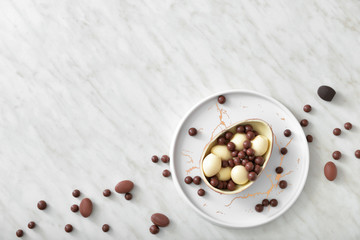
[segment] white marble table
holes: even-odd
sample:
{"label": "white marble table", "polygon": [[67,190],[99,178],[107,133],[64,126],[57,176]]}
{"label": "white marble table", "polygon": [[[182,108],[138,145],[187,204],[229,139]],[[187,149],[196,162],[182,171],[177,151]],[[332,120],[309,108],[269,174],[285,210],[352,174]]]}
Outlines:
{"label": "white marble table", "polygon": [[[354,157],[354,150],[360,148],[360,129],[360,2],[355,0],[265,1],[159,1],[92,0],[76,1],[23,1],[1,0],[0,8],[0,239],[14,239],[17,228],[25,229],[24,239],[291,239],[358,239],[360,235],[360,191],[359,184],[360,160]],[[178,122],[188,109],[201,99],[217,91],[238,88],[255,90],[273,97],[285,104],[299,119],[306,117],[311,122],[305,131],[314,135],[314,142],[310,144],[311,158],[309,174],[303,193],[291,209],[275,221],[260,227],[239,230],[222,228],[209,223],[192,211],[175,190],[172,180],[162,177],[161,172],[167,165],[160,163],[156,165],[149,160],[152,155],[168,153],[171,138]],[[88,220],[69,210],[71,204],[80,202],[70,195],[76,187],[93,200],[95,207],[93,214]],[[127,201],[117,193],[108,199],[101,196],[104,188],[112,188],[121,179],[132,179],[136,184],[133,200]],[[171,225],[154,237],[149,233],[150,217],[153,212],[164,212],[171,218]],[[338,178],[333,182],[326,181],[322,169],[334,150],[342,150],[343,158],[337,162]],[[316,88],[323,84],[333,86],[338,92],[332,103],[324,102],[317,97]],[[347,121],[353,122],[354,128],[335,138],[331,130]],[[38,210],[35,203],[44,198],[50,206],[43,212]],[[307,102],[313,106],[311,114],[303,113],[302,108]],[[65,233],[64,225],[71,222],[75,229],[71,234]],[[111,232],[103,233],[100,226],[106,222],[111,226]],[[26,229],[27,223],[32,220],[39,225],[33,230]]]}

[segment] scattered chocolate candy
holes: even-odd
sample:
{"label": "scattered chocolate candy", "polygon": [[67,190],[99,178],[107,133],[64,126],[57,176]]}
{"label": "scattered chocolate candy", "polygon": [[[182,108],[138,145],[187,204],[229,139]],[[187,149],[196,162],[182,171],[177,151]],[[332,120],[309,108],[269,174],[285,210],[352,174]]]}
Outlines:
{"label": "scattered chocolate candy", "polygon": [[280,152],[282,153],[280,154],[286,155],[288,151],[287,148],[283,147],[284,148],[281,148]]}
{"label": "scattered chocolate candy", "polygon": [[263,205],[262,204],[258,204],[255,206],[255,210],[258,212],[262,212],[263,210]]}
{"label": "scattered chocolate candy", "polygon": [[255,153],[254,149],[250,148],[249,147],[246,151],[246,154],[249,156],[253,156]]}
{"label": "scattered chocolate candy", "polygon": [[126,193],[125,196],[126,201],[127,200],[131,200],[132,198],[132,194],[130,193]]}
{"label": "scattered chocolate candy", "polygon": [[75,204],[74,203],[71,207],[71,211],[73,212],[77,212],[79,210],[79,206]]}
{"label": "scattered chocolate candy", "polygon": [[336,127],[333,131],[333,133],[335,136],[339,136],[341,133],[341,129],[337,128]]}
{"label": "scattered chocolate candy", "polygon": [[85,198],[81,201],[79,209],[82,216],[86,218],[90,216],[92,212],[93,208],[93,206],[92,202],[89,198]]}
{"label": "scattered chocolate candy", "polygon": [[170,222],[169,218],[165,215],[160,213],[156,213],[151,216],[151,220],[155,225],[160,227],[164,227],[168,226]]}
{"label": "scattered chocolate candy", "polygon": [[238,153],[238,157],[241,159],[245,159],[246,155],[246,151],[241,151]]}
{"label": "scattered chocolate candy", "polygon": [[250,148],[251,146],[251,141],[249,140],[245,140],[243,143],[243,147],[246,149]]}
{"label": "scattered chocolate candy", "polygon": [[283,180],[282,180],[279,182],[279,186],[281,189],[285,189],[287,186],[287,181]]}
{"label": "scattered chocolate candy", "polygon": [[216,178],[218,177],[212,177],[210,181],[210,183],[213,187],[217,187],[219,183],[218,179]]}
{"label": "scattered chocolate candy", "polygon": [[247,139],[252,140],[255,138],[255,133],[251,131],[248,131],[246,134]]}
{"label": "scattered chocolate candy", "polygon": [[326,101],[330,101],[329,102],[332,100],[336,93],[336,91],[332,88],[328,86],[327,86],[324,85],[319,87],[317,92],[320,98]]}
{"label": "scattered chocolate candy", "polygon": [[157,163],[159,159],[158,156],[154,155],[155,156],[152,156],[151,160],[153,161],[151,162]]}
{"label": "scattered chocolate candy", "polygon": [[219,137],[217,141],[219,145],[224,145],[228,142],[227,141],[225,137],[220,137],[220,139]]}
{"label": "scattered chocolate candy", "polygon": [[103,192],[103,196],[108,197],[111,195],[111,190],[107,189],[106,188]]}
{"label": "scattered chocolate candy", "polygon": [[229,142],[227,145],[227,149],[230,151],[234,151],[235,149],[235,144],[233,142]]}
{"label": "scattered chocolate candy", "polygon": [[162,174],[164,177],[168,177],[172,174],[171,173],[169,170],[165,169],[166,170],[163,170]]}
{"label": "scattered chocolate candy", "polygon": [[184,181],[186,184],[190,184],[194,181],[193,180],[191,176],[186,176],[188,177],[185,177]]}
{"label": "scattered chocolate candy", "polygon": [[251,162],[249,162],[245,164],[245,169],[249,172],[251,172],[254,168],[254,164]]}
{"label": "scattered chocolate candy", "polygon": [[306,136],[307,142],[312,142],[313,140],[313,136],[312,135],[308,135]]}
{"label": "scattered chocolate candy", "polygon": [[326,178],[330,181],[332,181],[336,178],[337,174],[337,170],[336,165],[332,162],[327,162],[324,167],[324,174]]}
{"label": "scattered chocolate candy", "polygon": [[254,172],[258,175],[259,175],[262,169],[263,168],[259,165],[255,165]]}
{"label": "scattered chocolate candy", "polygon": [[253,131],[253,127],[250,125],[245,125],[245,131],[246,133],[250,131]]}
{"label": "scattered chocolate candy", "polygon": [[244,133],[245,131],[245,130],[244,126],[240,126],[242,125],[238,126],[237,125],[236,132],[239,133]]}
{"label": "scattered chocolate candy", "polygon": [[222,168],[224,168],[228,167],[228,161],[226,160],[222,160]]}
{"label": "scattered chocolate candy", "polygon": [[193,179],[193,183],[196,185],[200,185],[201,184],[201,180],[200,176],[195,176]]}
{"label": "scattered chocolate candy", "polygon": [[234,191],[236,187],[236,185],[231,179],[227,184],[227,189],[230,191]]}
{"label": "scattered chocolate candy", "polygon": [[335,160],[339,160],[341,157],[341,152],[339,151],[334,151],[332,155],[332,156]]}
{"label": "scattered chocolate candy", "polygon": [[197,129],[193,128],[190,128],[188,131],[189,135],[191,136],[195,136],[197,133]]}
{"label": "scattered chocolate candy", "polygon": [[276,199],[272,199],[271,201],[270,199],[270,206],[275,207],[278,205],[278,201]]}
{"label": "scattered chocolate candy", "polygon": [[250,161],[254,161],[255,157],[253,154],[252,156],[248,156],[248,160]]}
{"label": "scattered chocolate candy", "polygon": [[287,129],[284,131],[284,136],[286,137],[290,137],[292,133],[291,134],[291,130]]}
{"label": "scattered chocolate candy", "polygon": [[255,161],[255,164],[262,166],[263,165],[265,160],[264,159],[263,157],[259,156],[257,158],[256,156],[254,163]]}
{"label": "scattered chocolate candy", "polygon": [[231,132],[227,132],[225,133],[225,137],[227,140],[231,140],[234,134]]}
{"label": "scattered chocolate candy", "polygon": [[[235,160],[232,159],[228,160],[228,163],[229,167],[233,168],[235,165],[234,161]],[[240,160],[240,159],[239,158],[239,160]]]}
{"label": "scattered chocolate candy", "polygon": [[65,227],[65,231],[69,233],[70,232],[72,232],[73,228],[74,227],[70,224],[66,224]]}
{"label": "scattered chocolate candy", "polygon": [[18,237],[22,237],[24,234],[23,230],[20,229],[16,231],[16,236]]}
{"label": "scattered chocolate candy", "polygon": [[225,96],[221,95],[218,97],[218,101],[220,104],[224,104],[226,101],[226,100]]}
{"label": "scattered chocolate candy", "polygon": [[303,109],[305,112],[310,112],[312,109],[310,105],[308,104],[304,106]]}
{"label": "scattered chocolate candy", "polygon": [[168,163],[170,160],[169,156],[168,155],[164,155],[161,157],[161,161],[164,163]]}
{"label": "scattered chocolate candy", "polygon": [[102,227],[102,231],[104,232],[108,232],[110,228],[111,227],[107,224],[104,224]]}
{"label": "scattered chocolate candy", "polygon": [[267,206],[269,205],[269,200],[267,199],[263,199],[262,204],[262,205],[266,207]]}
{"label": "scattered chocolate candy", "polygon": [[308,120],[307,119],[303,119],[300,121],[300,125],[304,127],[308,126]]}
{"label": "scattered chocolate candy", "polygon": [[283,168],[280,166],[275,169],[275,170],[277,174],[281,174],[283,172]]}
{"label": "scattered chocolate candy", "polygon": [[255,181],[257,177],[257,174],[254,172],[249,172],[248,175],[248,179],[251,181]]}
{"label": "scattered chocolate candy", "polygon": [[[241,161],[241,166],[242,164],[245,168],[245,165],[250,161],[248,159],[244,159]],[[236,164],[235,163],[235,165],[236,165]]]}
{"label": "scattered chocolate candy", "polygon": [[75,189],[72,193],[73,197],[77,198],[78,197],[80,196],[80,191],[77,189]]}
{"label": "scattered chocolate candy", "polygon": [[235,166],[237,165],[241,165],[242,163],[242,161],[237,157],[236,159],[235,157],[233,161]]}
{"label": "scattered chocolate candy", "polygon": [[200,188],[197,193],[198,193],[199,196],[204,196],[205,194],[205,190],[201,188]]}
{"label": "scattered chocolate candy", "polygon": [[356,158],[360,158],[360,150],[356,150],[355,152],[355,156]]}
{"label": "scattered chocolate candy", "polygon": [[160,230],[158,226],[154,225],[152,225],[149,229],[149,230],[152,234],[156,234],[159,233]]}
{"label": "scattered chocolate candy", "polygon": [[231,155],[233,157],[237,157],[239,153],[239,151],[235,151],[237,150],[233,151],[232,150]]}
{"label": "scattered chocolate candy", "polygon": [[47,203],[43,200],[42,200],[38,202],[37,205],[38,209],[42,210],[46,209],[47,205]]}
{"label": "scattered chocolate candy", "polygon": [[118,193],[126,193],[130,192],[133,188],[134,187],[134,183],[132,181],[128,180],[126,180],[119,182],[115,187],[115,191]]}
{"label": "scattered chocolate candy", "polygon": [[36,225],[35,222],[32,221],[28,223],[28,228],[31,229],[35,228]]}
{"label": "scattered chocolate candy", "polygon": [[352,128],[352,124],[350,122],[346,122],[344,125],[344,128],[348,130],[351,130]]}

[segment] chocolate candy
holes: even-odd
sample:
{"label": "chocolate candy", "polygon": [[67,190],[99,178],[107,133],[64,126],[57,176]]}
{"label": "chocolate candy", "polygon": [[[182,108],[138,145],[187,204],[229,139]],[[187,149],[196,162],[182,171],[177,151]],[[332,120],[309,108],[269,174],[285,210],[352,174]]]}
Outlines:
{"label": "chocolate candy", "polygon": [[188,177],[185,177],[184,181],[186,184],[190,184],[194,181],[193,180],[191,176],[186,176]]}
{"label": "chocolate candy", "polygon": [[168,155],[164,155],[161,157],[161,161],[164,163],[168,163],[170,160],[169,156]]}
{"label": "chocolate candy", "polygon": [[272,199],[271,201],[270,199],[270,206],[275,207],[278,205],[278,201],[276,199]]}
{"label": "chocolate candy", "polygon": [[154,155],[155,156],[152,156],[151,160],[153,161],[151,162],[157,163],[159,159],[158,156]]}
{"label": "chocolate candy", "polygon": [[200,185],[201,184],[201,180],[200,176],[195,176],[193,179],[193,183],[196,185]]}
{"label": "chocolate candy", "polygon": [[236,186],[234,182],[231,180],[227,183],[227,189],[230,191],[234,191]]}
{"label": "chocolate candy", "polygon": [[292,132],[291,134],[291,130],[287,129],[284,131],[284,136],[288,137],[291,136]]}
{"label": "chocolate candy", "polygon": [[221,95],[218,97],[218,101],[220,104],[224,104],[226,101],[226,100],[225,96]]}
{"label": "chocolate candy", "polygon": [[313,136],[312,135],[308,135],[306,136],[307,142],[312,142],[313,140]]}
{"label": "chocolate candy", "polygon": [[332,101],[332,100],[336,93],[336,91],[332,88],[328,86],[327,86],[324,85],[319,87],[317,92],[320,98],[326,101]]}
{"label": "chocolate candy", "polygon": [[231,132],[227,132],[225,133],[225,137],[227,140],[231,140],[234,134]]}
{"label": "chocolate candy", "polygon": [[171,173],[169,170],[165,169],[166,170],[163,170],[162,174],[164,177],[168,177],[172,174]]}
{"label": "chocolate candy", "polygon": [[259,175],[262,169],[263,168],[259,165],[255,165],[254,172]]}
{"label": "chocolate candy", "polygon": [[262,204],[258,204],[255,206],[255,210],[258,212],[262,212],[263,210],[263,205]]}
{"label": "chocolate candy", "polygon": [[218,177],[212,177],[210,181],[210,183],[213,187],[217,187],[219,183],[218,179],[216,178]]}
{"label": "chocolate candy", "polygon": [[133,189],[134,185],[132,181],[128,180],[126,180],[119,182],[115,187],[115,191],[118,193],[125,193],[129,192]]}
{"label": "chocolate candy", "polygon": [[231,155],[233,157],[237,157],[239,152],[240,151],[235,151],[237,150],[233,151],[232,150]]}
{"label": "chocolate candy", "polygon": [[200,188],[197,193],[198,193],[199,196],[204,196],[205,194],[205,190],[201,188]]}
{"label": "chocolate candy", "polygon": [[255,133],[251,131],[248,131],[246,134],[247,139],[252,140],[255,138]]}
{"label": "chocolate candy", "polygon": [[284,148],[281,148],[280,152],[282,152],[280,153],[284,155],[287,154],[288,151],[287,148],[283,147]]}
{"label": "chocolate candy", "polygon": [[78,197],[80,196],[80,191],[77,189],[75,189],[72,193],[73,197],[77,198]]}
{"label": "chocolate candy", "polygon": [[224,168],[228,167],[228,161],[226,160],[222,160],[222,168]]}
{"label": "chocolate candy", "polygon": [[251,172],[254,168],[254,164],[251,162],[249,162],[245,164],[245,169],[249,172]]}
{"label": "chocolate candy", "polygon": [[160,230],[158,226],[154,225],[152,225],[149,229],[149,230],[152,234],[156,234],[159,233]]}
{"label": "chocolate candy", "polygon": [[227,141],[225,137],[220,137],[220,139],[219,137],[217,141],[218,145],[224,145],[228,142]]}
{"label": "chocolate candy", "polygon": [[246,151],[246,154],[249,156],[253,156],[255,153],[254,149],[250,148],[249,147]]}
{"label": "chocolate candy", "polygon": [[35,222],[32,221],[28,223],[28,228],[31,229],[35,228],[36,225]]}
{"label": "chocolate candy", "polygon": [[268,206],[270,202],[269,201],[268,199],[263,199],[262,204],[262,205],[266,207],[267,206]]}
{"label": "chocolate candy", "polygon": [[308,104],[304,106],[303,109],[305,112],[310,112],[312,109],[310,105]]}
{"label": "chocolate candy", "polygon": [[275,170],[277,174],[281,174],[283,172],[283,168],[280,166],[275,169]]}
{"label": "chocolate candy", "polygon": [[245,131],[245,130],[244,126],[240,126],[242,125],[238,126],[237,125],[236,132],[239,133],[244,133]]}
{"label": "chocolate candy", "polygon": [[341,129],[337,128],[336,127],[333,131],[333,133],[335,136],[339,136],[341,133]]}
{"label": "chocolate candy", "polygon": [[309,123],[307,119],[303,119],[300,121],[300,125],[304,127],[308,126],[308,122]]}
{"label": "chocolate candy", "polygon": [[262,166],[263,165],[265,160],[264,159],[263,157],[259,156],[257,158],[256,156],[254,163],[255,161],[255,164]]}
{"label": "chocolate candy", "polygon": [[71,211],[73,212],[77,212],[79,210],[79,206],[75,204],[74,203],[71,207]]}
{"label": "chocolate candy", "polygon": [[245,140],[243,143],[243,147],[246,149],[250,148],[251,146],[251,141],[249,140]]}
{"label": "chocolate candy", "polygon": [[241,151],[238,153],[238,157],[241,159],[245,159],[246,155],[246,151]]}
{"label": "chocolate candy", "polygon": [[231,160],[228,160],[228,164],[230,168],[231,166],[231,168],[235,166],[234,160],[233,159],[229,159]]}
{"label": "chocolate candy", "polygon": [[197,129],[193,128],[191,128],[188,130],[188,134],[191,136],[195,136],[197,133]]}
{"label": "chocolate candy", "polygon": [[245,131],[246,133],[250,131],[253,131],[253,127],[250,125],[245,125]]}
{"label": "chocolate candy", "polygon": [[351,130],[352,128],[352,124],[350,122],[346,122],[344,125],[344,128],[348,130]]}
{"label": "chocolate candy", "polygon": [[42,210],[46,209],[47,205],[47,203],[43,200],[42,200],[38,202],[37,205],[38,209]]}
{"label": "chocolate candy", "polygon": [[125,197],[126,200],[131,200],[133,196],[132,195],[131,193],[126,193],[124,197]]}
{"label": "chocolate candy", "polygon": [[339,151],[334,151],[332,155],[332,156],[335,160],[339,160],[341,157],[341,152]]}
{"label": "chocolate candy", "polygon": [[102,227],[102,231],[104,232],[108,232],[110,228],[111,227],[107,224],[104,224]]}
{"label": "chocolate candy", "polygon": [[16,231],[16,236],[18,237],[22,237],[24,234],[23,230],[20,229]]}
{"label": "chocolate candy", "polygon": [[111,191],[109,189],[105,189],[103,192],[103,196],[108,197],[111,195]]}
{"label": "chocolate candy", "polygon": [[248,177],[249,180],[251,181],[255,181],[257,177],[257,174],[254,172],[249,172]]}
{"label": "chocolate candy", "polygon": [[255,156],[253,154],[252,156],[248,156],[247,158],[249,161],[253,161],[255,158]]}
{"label": "chocolate candy", "polygon": [[281,180],[279,183],[279,187],[282,189],[285,189],[287,186],[287,182],[285,180]]}
{"label": "chocolate candy", "polygon": [[355,152],[355,156],[356,158],[360,158],[360,150],[356,150]]}
{"label": "chocolate candy", "polygon": [[81,215],[86,218],[90,216],[92,212],[93,208],[92,202],[89,198],[85,198],[81,201],[80,205],[80,209],[79,207]]}
{"label": "chocolate candy", "polygon": [[250,161],[247,159],[245,159],[241,161],[241,166],[242,164],[245,168],[245,165]]}
{"label": "chocolate candy", "polygon": [[155,225],[160,227],[164,227],[168,226],[170,222],[169,218],[165,215],[160,213],[156,213],[151,216],[151,220]]}
{"label": "chocolate candy", "polygon": [[235,166],[238,165],[242,164],[242,162],[237,156],[236,159],[235,157],[233,161]]}
{"label": "chocolate candy", "polygon": [[233,142],[229,142],[227,145],[227,149],[230,151],[234,151],[235,149],[235,144]]}
{"label": "chocolate candy", "polygon": [[324,174],[326,178],[330,181],[332,181],[336,178],[337,174],[337,170],[336,165],[332,162],[327,162],[324,167]]}
{"label": "chocolate candy", "polygon": [[70,224],[66,224],[64,230],[65,228],[65,231],[69,233],[70,232],[72,232],[73,228],[74,227]]}

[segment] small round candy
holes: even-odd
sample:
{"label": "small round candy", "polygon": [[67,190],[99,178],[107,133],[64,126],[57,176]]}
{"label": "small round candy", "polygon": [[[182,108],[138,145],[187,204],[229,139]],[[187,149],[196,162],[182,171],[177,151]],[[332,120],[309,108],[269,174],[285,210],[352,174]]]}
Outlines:
{"label": "small round candy", "polygon": [[78,197],[80,196],[80,191],[77,189],[75,189],[72,193],[73,197],[77,198]]}
{"label": "small round candy", "polygon": [[225,96],[221,95],[218,97],[218,101],[220,104],[224,104],[226,101],[226,100]]}
{"label": "small round candy", "polygon": [[287,186],[287,182],[285,180],[281,180],[279,183],[279,187],[282,189],[285,189]]}
{"label": "small round candy", "polygon": [[245,159],[246,155],[246,152],[245,151],[241,151],[238,153],[238,157],[241,159]]}
{"label": "small round candy", "polygon": [[40,200],[42,201],[39,201],[37,205],[38,209],[42,210],[46,209],[47,205],[47,204],[44,200]]}
{"label": "small round candy", "polygon": [[152,225],[149,229],[150,233],[155,234],[159,233],[160,230],[158,226],[154,225]]}
{"label": "small round candy", "polygon": [[360,158],[360,150],[356,150],[355,153],[356,158]]}
{"label": "small round candy", "polygon": [[73,212],[77,212],[79,210],[79,206],[75,204],[74,203],[71,207],[71,211]]}
{"label": "small round candy", "polygon": [[270,202],[269,201],[268,199],[263,199],[262,204],[262,205],[266,207],[267,206],[268,206]]}
{"label": "small round candy", "polygon": [[191,136],[195,136],[197,133],[197,129],[195,128],[191,128],[188,130],[188,134]]}
{"label": "small round candy", "polygon": [[250,125],[245,125],[245,131],[246,133],[250,131],[253,131],[253,127]]}
{"label": "small round candy", "polygon": [[233,159],[229,159],[228,162],[229,167],[231,167],[231,168],[235,166],[234,160]]}
{"label": "small round candy", "polygon": [[254,149],[250,148],[249,147],[246,151],[246,154],[249,156],[254,156],[255,152]]}
{"label": "small round candy", "polygon": [[200,176],[195,176],[193,179],[193,183],[196,185],[200,185],[201,181],[201,180]]}
{"label": "small round candy", "polygon": [[198,193],[199,196],[204,196],[205,194],[205,190],[201,188],[200,188],[197,193]]}
{"label": "small round candy", "polygon": [[248,179],[251,181],[255,181],[257,177],[257,174],[254,172],[250,172],[248,175]]}
{"label": "small round candy", "polygon": [[251,141],[249,140],[245,140],[243,143],[243,147],[246,149],[250,148],[251,146]]}
{"label": "small round candy", "polygon": [[103,196],[108,197],[111,195],[111,190],[107,189],[106,188],[103,192]]}
{"label": "small round candy", "polygon": [[272,207],[276,207],[278,205],[278,201],[276,199],[272,199],[271,201],[270,199],[270,204]]}
{"label": "small round candy", "polygon": [[252,156],[248,156],[248,160],[250,161],[252,161],[256,158],[255,157],[253,154]]}
{"label": "small round candy", "polygon": [[28,223],[28,228],[31,229],[35,228],[36,225],[35,222],[32,221]]}
{"label": "small round candy", "polygon": [[247,159],[245,159],[241,161],[241,166],[242,164],[245,168],[245,165],[250,161]]}
{"label": "small round candy", "polygon": [[185,177],[184,181],[186,184],[190,184],[194,181],[193,180],[191,176],[186,176],[188,177]]}
{"label": "small round candy", "polygon": [[161,161],[164,163],[168,163],[170,160],[169,156],[168,155],[164,155],[161,157]]}
{"label": "small round candy", "polygon": [[224,168],[228,167],[228,161],[226,160],[222,160],[222,168]]}
{"label": "small round candy", "polygon": [[277,174],[281,174],[283,172],[283,168],[279,166],[279,168],[278,166],[275,170]]}
{"label": "small round candy", "polygon": [[234,191],[236,187],[235,183],[231,180],[227,183],[227,189],[230,191]]}
{"label": "small round candy", "polygon": [[254,170],[255,173],[259,175],[262,169],[263,168],[259,165],[255,165]]}
{"label": "small round candy", "polygon": [[248,131],[246,134],[247,139],[252,140],[255,138],[255,133],[252,131]]}
{"label": "small round candy", "polygon": [[339,136],[341,133],[341,129],[337,128],[336,127],[333,131],[333,133],[335,136]]}
{"label": "small round candy", "polygon": [[132,195],[131,193],[126,193],[124,197],[125,197],[126,200],[131,200],[133,196]]}
{"label": "small round candy", "polygon": [[212,177],[210,181],[210,183],[213,187],[217,187],[219,183],[218,179],[216,177]]}
{"label": "small round candy", "polygon": [[307,119],[303,119],[300,121],[300,125],[304,127],[308,126],[308,122],[309,123]]}
{"label": "small round candy", "polygon": [[155,156],[152,156],[151,160],[153,161],[151,162],[157,163],[159,159],[158,156],[154,155]]}
{"label": "small round candy", "polygon": [[107,224],[104,224],[102,227],[102,231],[104,232],[108,232],[110,228],[111,227]]}
{"label": "small round candy", "polygon": [[282,152],[280,153],[284,155],[287,154],[288,151],[287,148],[283,147],[284,148],[281,148],[280,152]]}
{"label": "small round candy", "polygon": [[258,212],[262,212],[263,210],[263,205],[262,204],[258,204],[255,206],[255,210]]}
{"label": "small round candy", "polygon": [[233,136],[233,133],[231,132],[227,132],[225,133],[225,137],[227,140],[231,140]]}
{"label": "small round candy", "polygon": [[164,177],[168,177],[172,174],[171,173],[169,170],[165,169],[166,170],[163,170],[162,174]]}
{"label": "small round candy", "polygon": [[23,230],[21,229],[20,229],[16,231],[16,236],[18,237],[22,237],[24,234]]}
{"label": "small round candy", "polygon": [[339,160],[341,157],[341,152],[339,151],[334,151],[332,155],[332,156],[335,160]]}
{"label": "small round candy", "polygon": [[284,131],[284,136],[289,137],[291,136],[291,130],[287,129]]}
{"label": "small round candy", "polygon": [[308,104],[304,106],[303,109],[305,112],[310,112],[312,109],[310,105]]}
{"label": "small round candy", "polygon": [[255,158],[255,164],[257,164],[261,166],[263,165],[265,160],[264,159],[263,157],[259,156]]}
{"label": "small round candy", "polygon": [[70,224],[65,225],[65,228],[64,228],[66,232],[72,232],[73,228],[74,227]]}
{"label": "small round candy", "polygon": [[229,142],[227,145],[227,149],[230,151],[234,151],[235,149],[235,144],[233,142]]}
{"label": "small round candy", "polygon": [[307,142],[312,142],[313,140],[313,136],[312,135],[308,135],[306,136]]}
{"label": "small round candy", "polygon": [[254,168],[254,164],[251,162],[249,162],[245,164],[245,169],[249,172],[251,172]]}
{"label": "small round candy", "polygon": [[346,122],[344,125],[344,128],[348,130],[351,130],[352,128],[352,124],[350,122]]}
{"label": "small round candy", "polygon": [[234,164],[235,166],[238,165],[242,164],[242,161],[237,157],[235,158],[234,158],[233,162],[234,160]]}
{"label": "small round candy", "polygon": [[225,137],[219,137],[217,141],[219,145],[225,145],[227,141]]}
{"label": "small round candy", "polygon": [[245,131],[245,130],[244,126],[240,126],[242,125],[238,126],[237,125],[236,132],[239,133],[244,133]]}

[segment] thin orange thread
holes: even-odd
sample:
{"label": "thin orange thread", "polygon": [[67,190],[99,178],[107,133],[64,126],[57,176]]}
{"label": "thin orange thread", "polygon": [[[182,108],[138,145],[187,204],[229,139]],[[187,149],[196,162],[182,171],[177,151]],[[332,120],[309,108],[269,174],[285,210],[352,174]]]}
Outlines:
{"label": "thin orange thread", "polygon": [[190,155],[183,152],[182,155],[189,158],[190,160],[186,162],[189,163],[194,163],[194,162],[191,156]]}
{"label": "thin orange thread", "polygon": [[192,170],[197,169],[199,169],[199,167],[194,166],[192,167],[187,170],[186,169],[186,174],[189,174]]}

